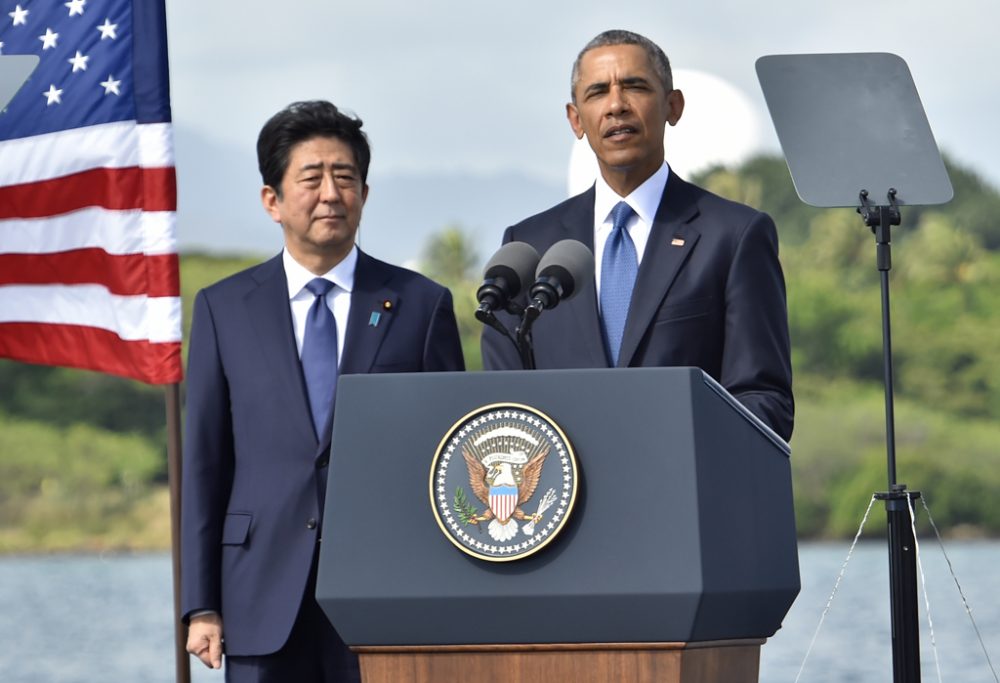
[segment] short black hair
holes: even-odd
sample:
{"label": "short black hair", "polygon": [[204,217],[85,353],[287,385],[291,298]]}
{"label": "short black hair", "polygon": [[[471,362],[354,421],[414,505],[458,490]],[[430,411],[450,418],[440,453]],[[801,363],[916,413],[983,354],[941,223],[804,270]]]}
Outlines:
{"label": "short black hair", "polygon": [[343,113],[332,103],[322,100],[293,102],[271,117],[261,129],[257,142],[258,165],[264,185],[274,188],[279,197],[281,196],[281,182],[287,170],[291,150],[296,144],[318,137],[328,137],[340,139],[350,147],[361,176],[362,183],[366,183],[371,154],[369,141],[365,133],[361,130],[363,123],[360,118]]}
{"label": "short black hair", "polygon": [[620,45],[637,45],[645,51],[652,66],[667,93],[673,90],[672,73],[669,60],[661,48],[652,41],[642,35],[626,30],[607,30],[596,36],[584,46],[574,61],[571,78],[571,100],[576,103],[576,94],[575,90],[580,78],[580,67],[583,56],[591,50],[602,47]]}

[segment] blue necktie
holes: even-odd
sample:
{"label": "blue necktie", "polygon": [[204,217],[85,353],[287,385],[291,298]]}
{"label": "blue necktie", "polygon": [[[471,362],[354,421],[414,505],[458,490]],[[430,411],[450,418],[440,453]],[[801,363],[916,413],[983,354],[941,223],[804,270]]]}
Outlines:
{"label": "blue necktie", "polygon": [[338,345],[336,321],[326,301],[326,294],[334,287],[333,283],[322,278],[315,278],[306,284],[306,288],[315,295],[315,299],[307,315],[301,355],[301,360],[315,431],[319,438],[331,410],[336,388],[338,367],[337,352]]}
{"label": "blue necktie", "polygon": [[600,303],[606,343],[612,367],[617,365],[632,293],[638,270],[637,257],[635,246],[625,226],[633,212],[632,208],[622,200],[611,211],[613,222],[612,231],[605,244],[602,260]]}

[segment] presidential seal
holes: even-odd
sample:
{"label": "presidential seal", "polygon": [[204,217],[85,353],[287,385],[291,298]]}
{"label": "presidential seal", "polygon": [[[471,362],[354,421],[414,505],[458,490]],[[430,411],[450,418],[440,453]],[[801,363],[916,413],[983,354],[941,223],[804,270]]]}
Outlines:
{"label": "presidential seal", "polygon": [[450,541],[467,554],[488,561],[511,561],[531,555],[550,543],[563,528],[573,508],[577,490],[577,467],[570,443],[558,426],[544,414],[530,407],[517,404],[493,404],[476,410],[459,420],[442,440],[435,455],[431,470],[430,495],[434,514],[440,527]]}

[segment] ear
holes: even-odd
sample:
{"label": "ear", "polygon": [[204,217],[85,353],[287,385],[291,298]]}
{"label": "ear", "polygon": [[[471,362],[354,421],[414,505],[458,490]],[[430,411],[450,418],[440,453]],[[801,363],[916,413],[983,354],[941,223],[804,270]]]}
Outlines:
{"label": "ear", "polygon": [[367,183],[365,183],[364,185],[363,183],[363,188],[361,196],[362,196],[362,206],[367,200],[368,193],[369,191],[369,187]]}
{"label": "ear", "polygon": [[683,94],[681,90],[676,89],[667,94],[668,112],[667,121],[670,126],[675,126],[681,117],[683,112],[685,103]]}
{"label": "ear", "polygon": [[580,118],[579,112],[576,106],[572,103],[566,103],[566,112],[569,123],[577,139],[582,139],[584,136],[584,130]]}
{"label": "ear", "polygon": [[261,199],[263,207],[268,214],[275,222],[280,223],[281,219],[279,208],[279,200],[277,193],[273,187],[265,185],[261,190]]}

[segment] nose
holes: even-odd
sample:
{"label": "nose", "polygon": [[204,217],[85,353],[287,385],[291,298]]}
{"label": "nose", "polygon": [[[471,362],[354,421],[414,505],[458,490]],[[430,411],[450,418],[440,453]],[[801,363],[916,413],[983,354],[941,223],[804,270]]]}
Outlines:
{"label": "nose", "polygon": [[320,201],[328,203],[338,203],[341,199],[341,190],[337,185],[332,174],[325,173],[322,179],[320,189]]}
{"label": "nose", "polygon": [[614,116],[618,115],[628,110],[628,103],[624,89],[620,84],[613,84],[610,89],[608,100],[608,113]]}

